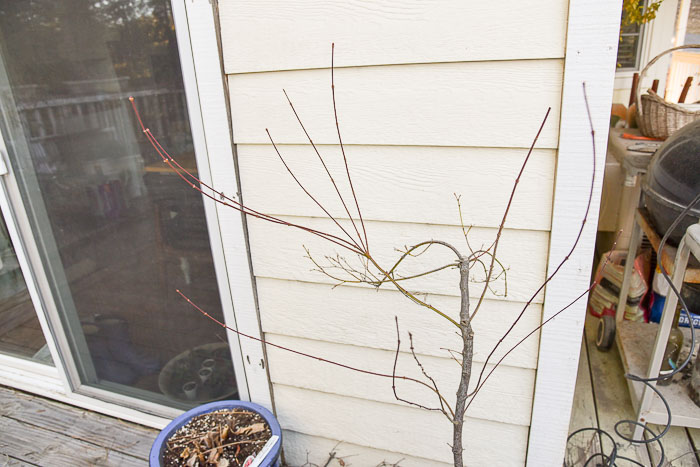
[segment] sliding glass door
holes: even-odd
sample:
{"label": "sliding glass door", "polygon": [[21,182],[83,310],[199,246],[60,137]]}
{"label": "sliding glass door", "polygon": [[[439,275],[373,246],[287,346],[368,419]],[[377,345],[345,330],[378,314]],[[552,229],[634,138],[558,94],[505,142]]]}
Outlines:
{"label": "sliding glass door", "polygon": [[[173,171],[162,162],[137,126],[127,98],[133,96],[147,126],[185,167],[196,173],[197,168],[170,4],[167,0],[31,0],[0,3],[0,126],[23,205],[40,258],[39,268],[46,278],[59,320],[53,324],[66,343],[65,354],[76,370],[75,385],[180,408],[238,395],[227,332],[189,307],[175,291],[180,289],[220,321],[223,316],[202,196],[187,187]],[[2,307],[21,306],[21,274],[13,272],[10,249],[0,234],[0,252],[5,270],[0,266],[0,352],[21,352],[36,359],[43,343],[37,341],[31,349],[18,350],[3,345],[3,316],[14,316]]]}

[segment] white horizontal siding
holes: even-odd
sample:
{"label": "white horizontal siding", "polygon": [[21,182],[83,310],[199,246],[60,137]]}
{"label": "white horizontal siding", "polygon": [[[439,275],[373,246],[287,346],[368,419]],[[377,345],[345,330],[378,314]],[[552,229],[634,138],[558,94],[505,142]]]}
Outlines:
{"label": "white horizontal siding", "polygon": [[562,0],[506,0],[498,2],[395,0],[368,1],[364,0],[220,0],[220,9],[226,73],[236,73],[292,69],[328,67],[330,59],[330,44],[335,41],[338,55],[338,65],[345,66],[543,58],[560,58],[564,56],[567,6],[569,2]]}
{"label": "white horizontal siding", "polygon": [[374,449],[346,442],[334,440],[320,436],[314,436],[289,430],[283,430],[283,439],[284,453],[286,462],[293,466],[301,466],[307,463],[323,466],[328,459],[331,452],[337,452],[336,458],[343,459],[346,465],[365,466],[378,466],[384,462],[391,465],[399,461],[401,467],[448,467],[453,464],[435,461],[431,459],[409,456],[403,453]]}
{"label": "white horizontal siding", "polygon": [[[353,371],[298,355],[273,347],[269,347],[270,372],[273,383],[374,401],[409,406],[394,397],[390,379]],[[467,413],[469,419],[481,419],[528,426],[530,419],[535,374],[534,370],[503,366],[490,379]],[[395,351],[382,350],[267,334],[267,340],[272,343],[369,371],[391,375],[395,357]],[[428,374],[435,380],[444,396],[452,400],[459,382],[459,364],[451,358],[418,355],[419,360]],[[429,407],[439,407],[439,402],[432,391],[414,382],[397,380],[396,385],[399,397]],[[396,374],[424,380],[420,370],[409,350],[409,340],[406,329],[401,334],[402,350],[397,361]],[[475,363],[473,370],[476,376],[483,365]],[[471,380],[470,390],[474,389],[477,377]],[[416,343],[416,353],[424,348]],[[487,371],[494,366],[488,365]]]}
{"label": "white horizontal siding", "polygon": [[[465,224],[492,227],[499,225],[510,194],[510,190],[493,188],[508,185],[515,180],[527,153],[525,149],[399,146],[346,146],[346,154],[364,219],[451,225],[459,225],[459,214],[454,194],[463,194],[461,201]],[[245,168],[241,175],[241,185],[248,205],[264,213],[302,216],[321,211],[299,188],[287,171],[271,145],[238,145],[239,165]],[[532,155],[520,184],[506,225],[511,228],[549,230],[551,221],[552,189],[556,156],[554,150],[537,150]],[[290,167],[334,217],[348,218],[317,156],[309,145],[284,145],[279,148]],[[321,146],[319,150],[348,203],[353,203],[339,146]]]}
{"label": "white horizontal siding", "polygon": [[[278,384],[273,386],[280,424],[286,429],[301,433],[326,437],[383,450],[404,453],[411,456],[428,458],[448,464],[452,459],[451,450],[447,444],[452,436],[452,428],[442,414],[419,409],[320,392]],[[472,466],[515,466],[524,464],[528,431],[528,427],[469,418],[464,426],[465,457]]]}
{"label": "white horizontal siding", "polygon": [[[336,94],[340,124],[355,187],[363,211],[373,257],[388,268],[398,256],[395,249],[430,239],[447,240],[467,252],[453,193],[460,194],[472,245],[478,248],[492,243],[515,177],[548,106],[553,109],[519,188],[499,250],[499,258],[508,269],[508,296],[499,282],[475,321],[475,371],[545,277],[551,220],[568,1],[507,0],[499,4],[445,1],[277,0],[220,1],[223,48],[243,196],[247,206],[305,225],[343,235],[299,189],[283,168],[265,132],[267,127],[301,182],[349,229],[349,221],[281,90],[285,88],[349,201],[333,115],[330,84],[330,42],[336,42]],[[368,369],[390,373],[396,344],[394,316],[399,316],[402,332],[412,331],[418,355],[452,400],[459,367],[441,347],[459,347],[459,340],[445,319],[415,305],[389,286],[379,290],[351,284],[332,288],[334,281],[316,272],[302,249],[306,245],[317,259],[340,253],[352,260],[352,254],[307,233],[248,218],[249,237],[263,331],[271,342]],[[406,458],[400,465],[439,466],[451,463],[451,426],[441,415],[410,407],[394,400],[390,381],[359,374],[269,348],[269,364],[277,412],[286,433],[285,447],[288,462],[302,464],[308,460],[322,465],[337,439],[343,441],[339,449],[353,465],[374,465]],[[470,410],[465,429],[469,465],[524,465],[540,333],[535,333],[498,370]],[[409,289],[426,293],[429,302],[456,318],[459,304],[458,275],[454,270],[407,283]],[[454,260],[448,251],[433,247],[426,255],[407,260],[402,273],[410,275]],[[538,296],[496,358],[541,322],[542,294]],[[401,353],[398,371],[416,376],[417,369],[409,353]],[[423,390],[400,383],[398,388],[409,399],[426,400]],[[471,284],[471,297],[479,297],[480,284]]]}
{"label": "white horizontal siding", "polygon": [[[343,255],[355,266],[361,265],[351,252],[345,252],[325,240],[294,228],[271,224],[266,221],[254,218],[248,220],[253,267],[255,276],[332,284],[337,283],[320,272],[312,270],[314,266],[305,256],[304,245],[309,249],[313,257],[324,263],[324,255],[334,256],[336,251]],[[505,230],[502,235],[498,253],[500,261],[508,270],[508,297],[502,297],[505,287],[502,280],[492,282],[492,288],[498,295],[488,292],[487,297],[522,302],[526,302],[544,280],[548,243],[548,232],[513,230]],[[390,268],[400,255],[395,249],[413,245],[425,240],[433,238],[450,242],[466,251],[467,247],[460,227],[422,224],[407,224],[369,221],[365,222],[373,257],[386,268]],[[448,269],[407,282],[409,290],[433,294],[459,296],[459,273]],[[403,275],[415,274],[455,261],[454,253],[442,247],[436,246],[418,258],[411,258],[401,264]],[[470,234],[470,241],[474,247],[488,246],[493,242],[497,229],[473,228]],[[327,218],[284,218],[319,230],[336,232],[334,224]],[[470,296],[479,297],[482,285],[474,282],[470,288]],[[534,302],[541,303],[541,292]],[[456,317],[458,313],[457,309],[451,314]]]}
{"label": "white horizontal siding", "polygon": [[[548,106],[554,108],[537,146],[543,148],[556,148],[563,71],[561,59],[346,68],[336,70],[336,93],[340,124],[345,144],[495,147],[529,147]],[[276,142],[288,144],[306,144],[307,140],[296,122],[281,89],[286,89],[315,142],[321,144],[337,144],[330,89],[330,69],[228,75],[229,81],[234,139],[237,144],[269,144],[265,129],[269,128]]]}
{"label": "white horizontal siding", "polygon": [[[391,351],[396,349],[394,316],[399,317],[401,330],[413,332],[417,352],[423,355],[444,357],[449,354],[440,347],[456,349],[460,346],[460,340],[438,315],[410,302],[400,293],[389,288],[378,290],[342,286],[334,288],[328,285],[264,278],[259,277],[257,281],[258,295],[263,329],[269,333]],[[488,354],[524,307],[523,303],[504,301],[486,300],[474,324],[475,336],[474,362],[484,362]],[[494,355],[495,359],[499,359],[503,353],[541,323],[541,305],[535,304],[528,309],[509,337]],[[538,334],[536,333],[521,345],[504,360],[505,365],[532,369],[536,368],[538,349]],[[428,300],[440,309],[452,311],[459,307],[459,297],[431,295]]]}

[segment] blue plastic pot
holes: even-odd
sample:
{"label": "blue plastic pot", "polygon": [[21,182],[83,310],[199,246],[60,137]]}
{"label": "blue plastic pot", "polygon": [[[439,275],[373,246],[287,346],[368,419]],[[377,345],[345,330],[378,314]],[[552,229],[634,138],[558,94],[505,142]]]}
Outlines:
{"label": "blue plastic pot", "polygon": [[262,416],[269,426],[272,434],[279,436],[279,440],[260,465],[262,467],[279,467],[279,458],[281,449],[282,435],[281,428],[275,417],[270,411],[263,407],[254,403],[235,400],[219,401],[206,404],[196,407],[184,413],[176,418],[163,429],[155,440],[150,451],[149,461],[150,467],[162,467],[161,461],[166,442],[175,432],[196,416],[215,411],[225,409],[243,408],[257,413]]}

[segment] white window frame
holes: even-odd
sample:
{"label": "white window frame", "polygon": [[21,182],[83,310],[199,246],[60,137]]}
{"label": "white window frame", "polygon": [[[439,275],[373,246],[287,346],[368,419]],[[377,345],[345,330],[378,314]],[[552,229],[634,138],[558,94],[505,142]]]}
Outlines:
{"label": "white window frame", "polygon": [[[52,367],[12,356],[0,355],[0,381],[14,387],[92,410],[161,429],[181,411],[81,384],[50,288],[23,204],[18,184],[11,171],[0,178],[0,205],[48,345],[56,366]],[[172,9],[199,176],[202,180],[224,192],[240,196],[228,111],[228,102],[217,34],[215,2],[207,0],[171,0]],[[257,307],[244,215],[205,198],[204,205],[212,252],[225,322],[234,329],[258,339],[262,337]],[[239,338],[235,333],[228,332],[240,399],[253,401],[271,409],[272,401],[265,351],[261,343],[252,339]],[[7,162],[7,151],[0,135],[0,154]]]}

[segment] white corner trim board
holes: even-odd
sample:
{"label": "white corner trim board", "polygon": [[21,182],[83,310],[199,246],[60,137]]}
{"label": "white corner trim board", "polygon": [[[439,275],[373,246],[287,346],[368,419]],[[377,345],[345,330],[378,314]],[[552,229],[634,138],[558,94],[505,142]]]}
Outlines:
{"label": "white corner trim board", "polygon": [[[590,130],[581,85],[585,81],[596,137],[596,177],[591,208],[581,240],[570,259],[547,286],[544,300],[543,321],[552,316],[589,287],[608,132],[609,111],[612,97],[621,8],[621,3],[607,0],[571,0],[569,6],[568,29],[564,70],[558,157],[555,182],[554,203],[548,267],[549,275],[568,253],[580,227],[589,193],[592,167],[592,148]],[[560,465],[564,457],[576,377],[586,302],[585,297],[542,329],[527,459],[528,466]]]}
{"label": "white corner trim board", "polygon": [[[236,194],[240,192],[237,180],[223,75],[216,32],[218,27],[215,21],[213,6],[209,0],[173,0],[174,18],[186,19],[186,24],[176,24],[185,86],[196,85],[196,92],[187,94],[193,135],[199,136],[194,140],[200,177],[225,193]],[[204,200],[205,209],[220,290],[231,292],[221,294],[222,304],[227,325],[248,335],[260,338],[261,334],[257,313],[253,282],[248,255],[243,216],[235,210]],[[234,360],[234,367],[239,379],[239,393],[241,399],[248,399],[272,409],[271,393],[262,344],[251,339],[240,339],[230,331],[228,336],[234,355],[239,354],[241,358]],[[180,39],[180,32],[190,36]],[[189,46],[190,50],[183,50],[182,45]]]}

